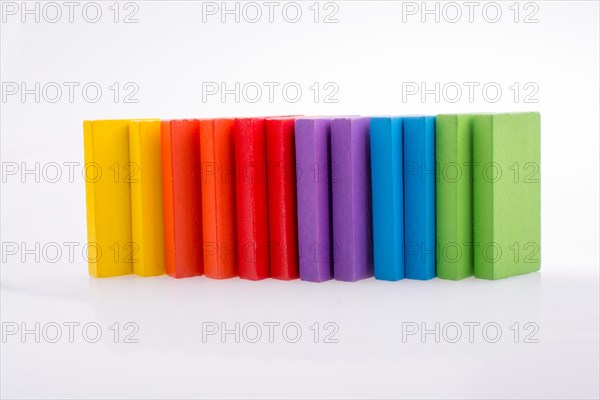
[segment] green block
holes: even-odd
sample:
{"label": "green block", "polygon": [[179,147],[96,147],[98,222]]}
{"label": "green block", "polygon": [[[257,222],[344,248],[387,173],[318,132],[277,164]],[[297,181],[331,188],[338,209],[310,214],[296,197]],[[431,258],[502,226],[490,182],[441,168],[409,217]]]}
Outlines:
{"label": "green block", "polygon": [[541,201],[540,168],[540,113],[515,113],[509,114],[475,115],[473,119],[473,206],[474,228],[474,273],[477,278],[496,279],[533,272],[540,269],[541,249],[541,218],[540,205]]}
{"label": "green block", "polygon": [[472,135],[471,131],[473,114],[463,114],[461,115],[437,115],[436,120],[436,241],[436,273],[438,278],[456,280],[463,279],[473,275],[473,245],[472,185],[471,172],[472,157],[471,146]]}

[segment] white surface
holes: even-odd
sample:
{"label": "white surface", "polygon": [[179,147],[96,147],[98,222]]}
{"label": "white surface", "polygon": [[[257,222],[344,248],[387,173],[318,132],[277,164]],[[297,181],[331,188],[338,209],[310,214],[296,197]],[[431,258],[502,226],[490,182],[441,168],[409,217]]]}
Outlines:
{"label": "white surface", "polygon": [[[1,25],[1,82],[98,82],[105,92],[99,103],[87,103],[77,93],[74,102],[21,102],[15,96],[1,103],[1,154],[3,166],[77,162],[76,178],[69,183],[65,167],[60,182],[37,181],[30,175],[3,176],[1,199],[2,268],[1,273],[1,320],[5,323],[96,322],[104,329],[101,341],[92,345],[76,335],[73,342],[37,343],[30,337],[9,336],[1,346],[1,397],[363,397],[476,397],[599,398],[598,248],[599,7],[597,2],[537,2],[539,24],[514,23],[508,8],[513,2],[501,2],[505,17],[494,25],[477,16],[475,23],[420,22],[417,16],[402,24],[402,3],[339,2],[338,24],[313,24],[308,16],[299,23],[220,23],[214,18],[203,24],[200,2],[138,2],[137,24],[112,24],[109,3],[101,3],[106,17],[94,25],[76,17],[75,23],[23,23],[11,16]],[[89,279],[80,251],[69,261],[65,242],[85,243],[85,191],[80,172],[83,161],[82,119],[142,117],[183,117],[296,114],[393,114],[533,110],[542,113],[542,272],[497,282],[467,281],[326,283],[215,281],[199,278],[177,281],[165,277],[146,279],[130,277],[102,280]],[[202,102],[202,82],[299,82],[306,94],[295,104],[278,99],[274,102]],[[500,101],[491,104],[478,96],[474,102],[402,101],[402,82],[458,82],[497,82],[505,91]],[[502,339],[494,345],[476,336],[474,343],[422,342],[414,336],[402,344],[402,323],[497,322],[503,329]],[[202,323],[297,322],[305,333],[299,343],[291,344],[276,335],[275,342],[201,341]],[[6,255],[6,243],[23,243],[30,249],[39,241],[41,248],[57,242],[64,254],[55,264],[48,253],[37,262],[32,255]],[[313,103],[308,87],[314,82],[334,82],[340,87],[337,104]],[[137,104],[113,103],[109,85],[134,81],[140,87]],[[515,103],[509,88],[514,82],[538,84],[537,104]],[[111,324],[137,323],[139,343],[111,343]],[[312,343],[312,323],[337,323],[339,343]],[[537,323],[539,343],[512,342],[512,323]]]}
{"label": "white surface", "polygon": [[[240,280],[216,281],[199,278],[177,281],[165,277],[146,279],[130,277],[100,280],[87,277],[83,269],[61,268],[50,271],[40,267],[23,272],[13,267],[2,272],[2,321],[24,321],[30,330],[38,320],[41,328],[52,321],[64,326],[59,343],[48,343],[56,334],[49,329],[37,344],[32,334],[22,343],[19,335],[9,336],[3,347],[2,364],[3,396],[10,397],[131,397],[334,397],[575,398],[598,397],[598,303],[597,276],[574,274],[566,277],[551,273],[538,273],[497,282],[470,279],[459,282],[436,280],[429,282],[406,281],[393,283],[370,280],[351,284],[335,282],[320,284],[275,281],[249,282]],[[240,343],[230,334],[223,342],[219,336],[209,336],[202,341],[203,323],[225,322],[230,330],[240,323]],[[110,325],[134,322],[140,329],[134,336],[138,343],[115,342]],[[335,324],[340,329],[333,337],[338,343],[325,343],[322,335],[316,344],[310,327],[314,322]],[[402,337],[404,324],[415,322],[432,330],[439,321],[441,336],[437,344],[434,335]],[[98,322],[104,335],[97,343],[87,343],[80,329],[87,322]],[[297,323],[303,331],[298,343],[287,343],[296,336],[292,329],[285,338],[280,330],[285,323]],[[253,323],[263,326],[263,337],[253,344],[254,331],[241,332],[243,326]],[[539,341],[526,344],[523,327],[529,321],[540,329],[529,339]],[[484,337],[482,326],[496,322],[503,332],[497,343],[488,343],[497,335],[492,327]],[[441,331],[443,326],[454,322],[461,326],[462,337],[454,344],[455,330]],[[71,344],[64,322],[78,322]],[[270,344],[265,323],[279,323]],[[479,323],[470,344],[466,324],[470,322]],[[516,344],[511,326],[519,321],[521,334]],[[88,338],[93,339],[96,333],[91,329]]]}

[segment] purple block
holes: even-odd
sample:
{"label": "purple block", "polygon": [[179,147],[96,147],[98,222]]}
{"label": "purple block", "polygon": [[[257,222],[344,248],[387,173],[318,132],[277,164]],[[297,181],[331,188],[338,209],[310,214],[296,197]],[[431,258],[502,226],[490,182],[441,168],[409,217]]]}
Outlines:
{"label": "purple block", "polygon": [[334,274],[335,280],[348,281],[355,281],[373,276],[371,193],[370,152],[369,130],[370,124],[370,118],[366,117],[332,119],[331,132],[332,189],[333,231],[334,251],[333,256]]}
{"label": "purple block", "polygon": [[300,118],[295,120],[295,140],[296,162],[298,232],[300,280],[322,282],[333,278],[332,251],[331,207],[330,132],[331,119],[323,118]]}

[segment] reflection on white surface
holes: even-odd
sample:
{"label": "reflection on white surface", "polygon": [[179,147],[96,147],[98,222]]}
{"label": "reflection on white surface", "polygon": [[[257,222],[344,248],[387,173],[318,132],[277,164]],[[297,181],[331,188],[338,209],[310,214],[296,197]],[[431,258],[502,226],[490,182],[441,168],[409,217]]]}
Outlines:
{"label": "reflection on white surface", "polygon": [[[2,347],[2,397],[79,397],[91,392],[100,397],[134,397],[331,396],[348,397],[381,396],[410,397],[598,397],[598,275],[561,276],[537,273],[494,282],[472,279],[456,282],[439,280],[388,282],[369,280],[355,283],[327,282],[321,284],[269,280],[252,282],[235,279],[220,281],[197,277],[188,279],[124,277],[105,279],[88,278],[83,269],[2,267],[2,323],[15,322],[31,329],[40,321],[40,332],[50,323],[79,322],[70,344],[66,326],[58,343],[50,343],[42,333],[38,344],[34,335],[5,335]],[[102,338],[96,343],[88,343],[79,328],[92,321],[102,328]],[[222,338],[222,327],[232,331]],[[422,338],[422,328],[432,331]],[[33,377],[37,385],[27,385]],[[50,328],[45,334],[55,337]]]}

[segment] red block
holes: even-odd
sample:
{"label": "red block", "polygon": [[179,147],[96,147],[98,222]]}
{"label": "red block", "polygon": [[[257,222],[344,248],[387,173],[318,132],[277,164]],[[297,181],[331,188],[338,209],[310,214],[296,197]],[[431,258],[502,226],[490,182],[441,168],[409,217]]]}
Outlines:
{"label": "red block", "polygon": [[210,278],[221,279],[233,277],[238,275],[237,268],[236,197],[235,161],[233,119],[208,119],[200,121],[200,156],[202,164],[202,212],[204,271],[206,276]]}
{"label": "red block", "polygon": [[199,120],[173,120],[161,122],[161,144],[164,214],[164,225],[166,273],[171,276],[177,278],[191,277],[203,274],[202,241],[201,196],[201,170],[199,146]]}
{"label": "red block", "polygon": [[273,278],[285,280],[297,279],[299,275],[296,194],[296,172],[294,126],[295,118],[268,118],[265,123],[266,131],[268,184],[268,209],[270,248],[270,271]]}
{"label": "red block", "polygon": [[269,237],[267,195],[265,118],[244,118],[234,120],[235,156],[237,173],[236,180],[237,229],[238,239],[238,265],[239,275],[241,279],[259,280],[269,277]]}

